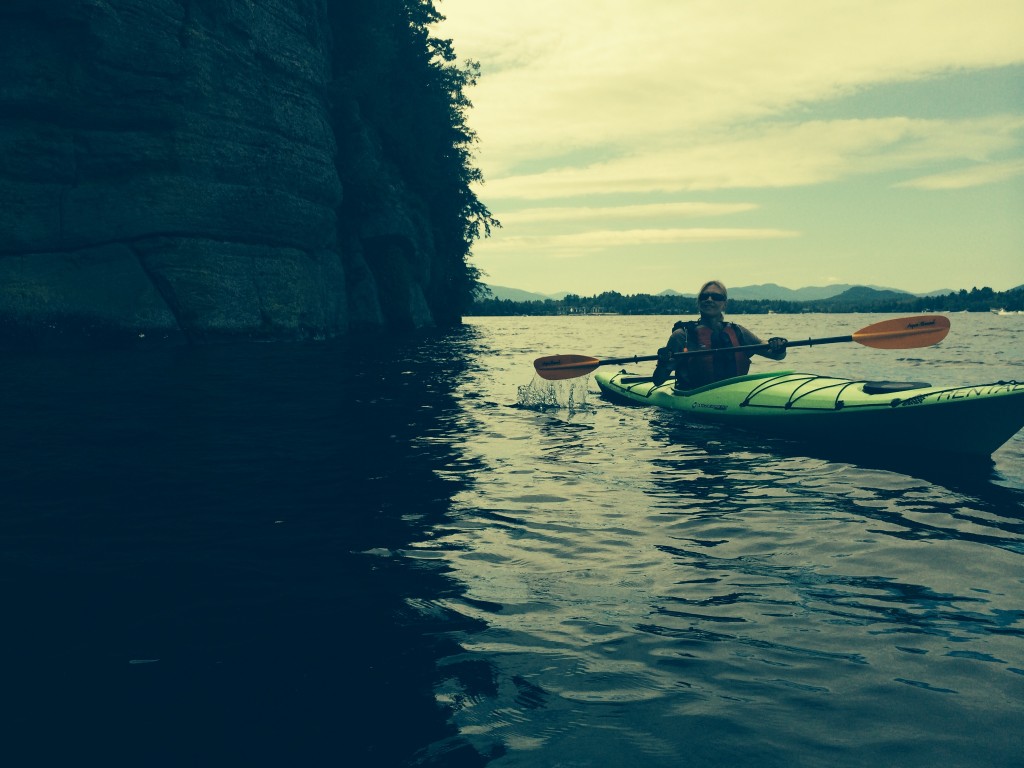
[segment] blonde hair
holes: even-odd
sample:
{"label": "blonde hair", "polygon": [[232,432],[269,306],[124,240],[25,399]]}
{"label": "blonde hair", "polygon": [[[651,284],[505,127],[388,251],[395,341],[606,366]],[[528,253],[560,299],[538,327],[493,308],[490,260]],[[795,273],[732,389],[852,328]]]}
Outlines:
{"label": "blonde hair", "polygon": [[721,291],[723,295],[727,297],[728,293],[726,288],[722,282],[717,280],[711,280],[704,283],[698,292],[698,296],[705,291],[708,287],[713,285],[718,287]]}

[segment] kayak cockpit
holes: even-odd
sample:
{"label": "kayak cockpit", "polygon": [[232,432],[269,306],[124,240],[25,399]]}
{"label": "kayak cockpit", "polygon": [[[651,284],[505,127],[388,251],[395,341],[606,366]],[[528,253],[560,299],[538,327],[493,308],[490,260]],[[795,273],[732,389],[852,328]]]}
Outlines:
{"label": "kayak cockpit", "polygon": [[923,389],[931,387],[930,383],[920,382],[871,381],[865,381],[863,384],[863,390],[865,394],[873,395],[880,394],[889,394],[919,389]]}

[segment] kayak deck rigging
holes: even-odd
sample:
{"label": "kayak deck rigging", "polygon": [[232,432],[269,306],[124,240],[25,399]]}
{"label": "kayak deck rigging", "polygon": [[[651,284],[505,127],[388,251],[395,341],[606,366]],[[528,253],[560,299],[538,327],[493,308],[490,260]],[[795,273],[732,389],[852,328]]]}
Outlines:
{"label": "kayak deck rigging", "polygon": [[[754,404],[759,407],[780,407],[786,410],[793,408],[798,401],[805,397],[818,395],[830,389],[838,388],[834,401],[836,410],[846,407],[841,395],[849,388],[862,385],[861,392],[870,395],[895,394],[901,392],[931,388],[930,383],[868,380],[839,380],[812,374],[779,373],[775,372],[744,376],[746,380],[765,377],[765,381],[755,387],[738,404],[740,408]],[[785,403],[779,406],[751,402],[759,395],[774,387],[789,386],[801,379],[805,380],[791,391]],[[723,382],[718,382],[689,390],[675,390],[672,378],[662,384],[652,388],[641,396],[648,397],[657,390],[666,389],[674,396],[690,396],[718,388]],[[654,383],[651,376],[632,376],[622,372],[617,381],[628,390],[638,385]],[[823,380],[827,382],[816,388],[808,387],[811,383]],[[894,398],[889,405],[895,406],[900,404],[902,398]],[[873,407],[877,407],[877,403],[864,403]],[[819,411],[822,406],[818,405],[813,408]]]}

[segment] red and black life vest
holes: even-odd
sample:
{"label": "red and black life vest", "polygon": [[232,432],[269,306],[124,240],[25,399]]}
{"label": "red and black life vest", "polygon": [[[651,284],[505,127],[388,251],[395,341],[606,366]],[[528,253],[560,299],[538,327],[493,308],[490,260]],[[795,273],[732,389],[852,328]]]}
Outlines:
{"label": "red and black life vest", "polygon": [[[685,372],[686,385],[690,388],[701,386],[723,379],[748,374],[750,367],[750,355],[744,352],[738,351],[732,354],[687,355],[677,370],[677,375]],[[687,322],[686,326],[687,330],[687,350],[733,347],[741,346],[739,335],[732,323],[724,322],[721,333],[716,338],[711,327],[694,322]]]}

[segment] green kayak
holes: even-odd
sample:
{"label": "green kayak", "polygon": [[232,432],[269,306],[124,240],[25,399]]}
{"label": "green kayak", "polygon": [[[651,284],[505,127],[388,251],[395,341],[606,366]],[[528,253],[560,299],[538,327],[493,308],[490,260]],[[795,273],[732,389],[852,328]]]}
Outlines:
{"label": "green kayak", "polygon": [[880,448],[907,455],[920,451],[968,457],[987,457],[1024,427],[1024,383],[1004,382],[951,388],[915,383],[855,381],[805,373],[773,372],[736,377],[685,392],[675,392],[672,379],[657,387],[649,376],[601,371],[593,375],[602,392],[612,400],[686,412],[687,417],[842,449]]}

